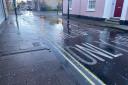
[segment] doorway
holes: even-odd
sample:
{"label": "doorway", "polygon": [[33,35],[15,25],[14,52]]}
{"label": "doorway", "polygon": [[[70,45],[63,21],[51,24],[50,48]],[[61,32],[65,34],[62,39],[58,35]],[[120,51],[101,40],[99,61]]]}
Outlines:
{"label": "doorway", "polygon": [[122,11],[124,0],[116,0],[116,4],[114,13],[114,17],[121,17]]}

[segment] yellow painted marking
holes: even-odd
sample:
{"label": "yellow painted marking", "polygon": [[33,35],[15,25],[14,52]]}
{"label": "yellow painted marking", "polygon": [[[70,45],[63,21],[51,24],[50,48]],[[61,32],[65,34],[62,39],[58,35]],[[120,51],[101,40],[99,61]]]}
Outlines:
{"label": "yellow painted marking", "polygon": [[[106,85],[104,82],[100,80],[97,76],[95,76],[91,71],[89,71],[90,70],[83,66],[83,65],[78,61],[76,59],[72,57],[73,56],[68,53],[68,52],[65,51],[63,48],[62,48],[59,45],[57,45],[57,43],[50,41],[50,39],[47,40],[54,46],[54,48],[56,48],[60,54],[63,55],[64,58],[86,79],[87,79],[88,82],[92,85],[97,85],[90,78],[88,78],[88,76],[85,75],[84,72],[81,71],[70,59],[67,58],[65,55],[60,51],[60,49],[65,52],[68,56],[71,57],[78,65],[81,66],[85,71],[87,71],[93,78],[95,78],[99,83],[101,83],[101,85]],[[53,43],[55,44],[53,45]],[[58,46],[56,47],[56,46]],[[52,42],[52,43],[51,42]],[[56,45],[56,46],[55,45]],[[57,48],[58,47],[58,48]]]}

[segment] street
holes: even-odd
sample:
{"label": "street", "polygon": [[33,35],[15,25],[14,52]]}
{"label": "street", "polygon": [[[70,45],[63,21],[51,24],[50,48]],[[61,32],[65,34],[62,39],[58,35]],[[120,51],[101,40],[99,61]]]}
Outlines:
{"label": "street", "polygon": [[77,21],[70,20],[69,24],[68,26],[67,19],[60,15],[58,16],[54,13],[39,13],[27,11],[18,16],[18,23],[19,27],[18,29],[14,14],[9,16],[10,17],[2,27],[3,28],[0,35],[0,69],[0,81],[0,85],[101,85],[105,84],[110,85],[128,85],[128,46],[127,47],[128,41],[128,36],[127,32],[122,30],[105,27],[95,26],[89,25],[85,23],[84,24]]}

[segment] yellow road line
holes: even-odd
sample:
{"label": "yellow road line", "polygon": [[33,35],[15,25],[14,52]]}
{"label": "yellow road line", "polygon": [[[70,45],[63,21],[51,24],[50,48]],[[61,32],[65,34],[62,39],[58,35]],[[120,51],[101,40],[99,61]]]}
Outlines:
{"label": "yellow road line", "polygon": [[[58,44],[52,41],[50,41],[50,39],[47,40],[54,46],[54,48],[56,48],[61,55],[63,55],[64,58],[86,79],[87,79],[87,80],[91,85],[96,85],[90,78],[88,78],[88,76],[85,75],[85,73],[80,70],[80,69],[69,59],[60,51],[60,49],[65,52],[68,56],[71,57],[78,65],[81,66],[85,71],[87,71],[92,77],[95,78],[98,82],[101,83],[101,85],[106,85],[103,81],[100,80],[98,77],[93,74],[91,71],[88,70],[88,69],[85,67],[78,61],[75,58],[72,57],[72,55],[71,55],[58,45],[57,45]],[[51,42],[52,42],[52,43]],[[56,46],[55,46],[56,45]]]}

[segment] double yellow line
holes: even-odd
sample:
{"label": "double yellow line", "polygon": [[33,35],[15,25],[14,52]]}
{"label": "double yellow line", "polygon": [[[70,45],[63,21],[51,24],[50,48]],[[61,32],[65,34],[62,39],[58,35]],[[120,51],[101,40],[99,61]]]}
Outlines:
{"label": "double yellow line", "polygon": [[[64,53],[66,53],[70,58],[73,59],[73,61],[75,61],[79,66],[82,67],[82,69],[84,69],[87,73],[90,74],[94,79],[97,80],[97,81],[100,85],[107,85],[96,76],[91,71],[81,64],[82,64],[73,57],[72,57],[73,56],[63,49],[62,47],[57,44],[56,42],[53,41],[50,39],[49,38],[47,39],[48,41],[91,85],[96,85],[96,83],[91,79],[82,70],[79,69],[78,66],[75,65]],[[65,52],[63,53],[63,52]]]}

